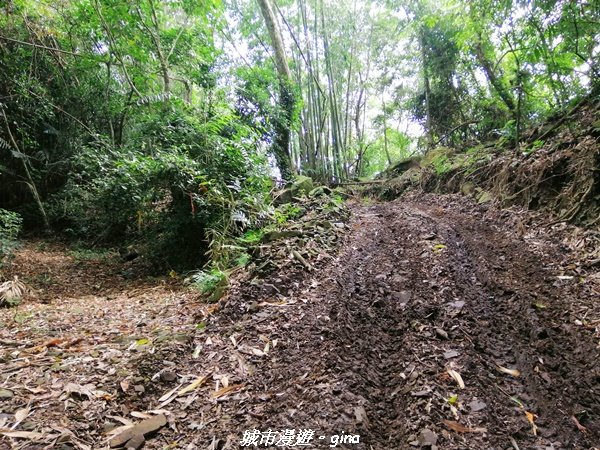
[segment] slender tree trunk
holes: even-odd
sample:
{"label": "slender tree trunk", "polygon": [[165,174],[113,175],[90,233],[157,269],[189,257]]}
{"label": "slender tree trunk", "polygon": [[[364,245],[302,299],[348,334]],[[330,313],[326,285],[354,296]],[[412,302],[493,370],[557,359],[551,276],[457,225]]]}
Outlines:
{"label": "slender tree trunk", "polygon": [[491,63],[486,56],[484,52],[482,43],[478,42],[476,49],[476,53],[477,59],[485,74],[488,81],[513,116],[514,116],[516,108],[514,99],[502,81],[502,80],[497,77],[493,69]]}
{"label": "slender tree trunk", "polygon": [[424,87],[425,99],[426,126],[427,148],[430,149],[433,147],[434,136],[433,135],[431,111],[431,93],[430,80],[428,66],[428,60],[429,56],[427,53],[425,39],[425,31],[421,28],[419,37],[420,41],[422,64],[422,70]]}
{"label": "slender tree trunk", "polygon": [[431,148],[434,140],[433,135],[432,123],[431,110],[431,92],[429,76],[427,68],[423,66],[423,73],[425,96],[426,122],[426,131],[428,146],[428,148]]}
{"label": "slender tree trunk", "polygon": [[277,120],[275,126],[275,135],[272,147],[281,175],[282,179],[288,181],[293,177],[294,172],[290,152],[291,124],[293,113],[295,106],[295,100],[292,88],[292,76],[287,61],[281,33],[275,14],[269,0],[257,0],[267,28],[270,37],[274,52],[275,62],[279,80],[279,101],[284,112],[284,117]]}
{"label": "slender tree trunk", "polygon": [[387,114],[385,100],[383,97],[383,91],[382,94],[382,104],[383,108],[384,134],[384,148],[389,167],[390,166],[392,165],[391,159],[388,146],[387,131]]}
{"label": "slender tree trunk", "polygon": [[10,125],[4,109],[0,108],[5,124],[8,136],[14,149],[20,153],[19,158],[21,161],[25,175],[25,182],[29,188],[40,213],[45,231],[50,232],[51,230],[51,226],[38,190],[29,169],[27,158],[24,152],[22,152],[10,128]]}
{"label": "slender tree trunk", "polygon": [[343,164],[341,135],[335,84],[329,49],[329,41],[325,24],[325,18],[323,5],[323,1],[321,0],[321,24],[323,36],[323,47],[329,91],[330,116],[331,132],[332,146],[335,174],[339,182],[344,176]]}

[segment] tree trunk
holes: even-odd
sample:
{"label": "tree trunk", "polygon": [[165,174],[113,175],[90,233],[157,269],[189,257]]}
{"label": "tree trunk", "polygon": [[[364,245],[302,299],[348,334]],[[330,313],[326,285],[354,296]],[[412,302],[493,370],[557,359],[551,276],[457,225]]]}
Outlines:
{"label": "tree trunk", "polygon": [[425,33],[423,29],[421,29],[420,40],[422,62],[423,80],[424,84],[425,100],[426,126],[427,146],[430,150],[433,146],[433,136],[431,110],[431,91],[429,73],[427,65],[428,61],[428,57],[426,49],[425,38]]}
{"label": "tree trunk", "polygon": [[287,61],[281,31],[269,0],[257,0],[267,28],[270,37],[274,52],[275,62],[279,80],[279,100],[284,112],[284,117],[276,119],[274,128],[275,135],[272,148],[283,180],[290,180],[293,176],[293,168],[290,153],[291,122],[295,105],[295,100],[292,88],[292,76]]}
{"label": "tree trunk", "polygon": [[476,54],[478,61],[484,72],[488,81],[497,93],[512,115],[514,116],[516,108],[515,101],[501,79],[497,78],[491,63],[486,56],[481,42],[478,42],[476,49]]}

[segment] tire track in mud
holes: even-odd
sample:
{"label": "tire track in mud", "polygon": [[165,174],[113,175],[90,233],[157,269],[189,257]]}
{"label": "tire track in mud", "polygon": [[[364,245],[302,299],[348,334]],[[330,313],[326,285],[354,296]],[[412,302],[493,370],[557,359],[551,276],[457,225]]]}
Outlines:
{"label": "tire track in mud", "polygon": [[[590,334],[568,322],[569,300],[589,294],[572,284],[556,282],[556,270],[566,257],[559,244],[552,244],[553,257],[541,255],[530,244],[512,235],[508,226],[494,214],[486,214],[486,208],[447,197],[428,196],[420,202],[402,201],[354,207],[351,231],[335,263],[310,279],[311,287],[297,293],[302,303],[272,317],[282,346],[250,378],[245,402],[214,427],[235,434],[247,429],[314,429],[317,435],[360,434],[360,444],[337,444],[337,448],[383,450],[421,448],[485,450],[514,448],[542,450],[591,449],[600,442],[600,387],[599,353]],[[518,378],[499,371],[499,366],[520,370]],[[448,370],[461,374],[465,387],[461,389]],[[331,447],[330,440],[314,441],[315,448]],[[587,435],[577,429],[573,416],[587,429]],[[260,333],[260,325],[253,325],[246,333]],[[457,423],[473,432],[456,432]],[[529,422],[527,412],[535,415],[533,424]]]}

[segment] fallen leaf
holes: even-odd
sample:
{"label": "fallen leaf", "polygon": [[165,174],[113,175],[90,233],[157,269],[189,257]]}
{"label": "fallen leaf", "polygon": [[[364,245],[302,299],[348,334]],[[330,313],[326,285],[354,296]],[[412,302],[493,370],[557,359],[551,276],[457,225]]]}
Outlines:
{"label": "fallen leaf", "polygon": [[126,425],[111,429],[110,431],[106,432],[106,435],[110,437],[111,436],[115,436],[121,433],[134,427],[133,423],[130,424],[132,425]]}
{"label": "fallen leaf", "polygon": [[367,415],[366,410],[363,406],[359,406],[354,408],[354,411],[355,417],[357,421],[358,422],[363,424],[363,426],[368,427],[369,421]]}
{"label": "fallen leaf", "polygon": [[486,408],[487,405],[483,402],[480,401],[476,399],[473,400],[473,401],[469,403],[469,407],[471,410],[471,412],[477,412],[482,410]]}
{"label": "fallen leaf", "polygon": [[48,441],[59,436],[55,434],[49,434],[36,432],[24,431],[12,431],[0,430],[0,435],[13,438],[17,438],[33,440],[46,440]]}
{"label": "fallen leaf", "polygon": [[120,386],[124,393],[126,394],[130,387],[130,382],[127,380],[123,380],[120,382]]}
{"label": "fallen leaf", "polygon": [[464,389],[465,385],[463,380],[461,376],[457,371],[450,369],[448,369],[447,372],[456,382],[458,385],[460,389]]}
{"label": "fallen leaf", "polygon": [[[125,418],[120,416],[107,415],[107,417],[115,420],[129,427],[133,426],[134,424],[133,422],[128,419]],[[109,434],[115,434],[114,431],[116,429],[114,429],[110,431]]]}
{"label": "fallen leaf", "polygon": [[535,418],[538,417],[534,414],[530,412],[526,411],[524,411],[528,421],[531,425],[532,428],[532,432],[534,436],[537,436],[537,427],[535,424]]}
{"label": "fallen leaf", "polygon": [[483,433],[487,432],[487,428],[477,427],[467,427],[455,421],[443,420],[442,423],[447,426],[451,430],[460,433]]}
{"label": "fallen leaf", "polygon": [[126,430],[109,440],[110,447],[116,447],[121,446],[130,440],[137,436],[143,436],[157,430],[166,425],[167,421],[166,416],[162,415],[157,415],[145,420]]}
{"label": "fallen leaf", "polygon": [[202,344],[198,344],[195,348],[195,349],[192,355],[192,358],[195,359],[199,358],[201,352],[203,347],[202,348]]}
{"label": "fallen leaf", "polygon": [[27,418],[31,411],[32,410],[28,407],[24,408],[16,411],[14,415],[15,415],[16,424],[20,423],[21,422],[26,418]]}
{"label": "fallen leaf", "polygon": [[57,338],[50,340],[41,345],[41,347],[45,347],[48,348],[58,346],[62,341],[63,343],[63,339]]}
{"label": "fallen leaf", "polygon": [[175,393],[181,388],[182,384],[180,384],[180,385],[170,390],[158,399],[158,401],[162,403],[165,402],[169,401],[169,399],[174,398],[176,397]]}
{"label": "fallen leaf", "polygon": [[203,385],[207,380],[209,376],[210,375],[206,375],[198,378],[194,381],[184,388],[177,392],[177,396],[181,396],[188,393],[193,391]]}
{"label": "fallen leaf", "polygon": [[436,433],[426,428],[421,431],[421,432],[418,439],[418,442],[420,446],[426,446],[431,447],[436,445],[437,443],[438,437]]}
{"label": "fallen leaf", "polygon": [[73,383],[69,383],[64,387],[63,391],[69,395],[75,393],[81,396],[86,396],[90,399],[94,398],[95,396],[92,390],[96,387],[90,384],[84,386]]}
{"label": "fallen leaf", "polygon": [[10,390],[2,388],[0,388],[0,399],[3,398],[12,398],[14,395],[14,393]]}
{"label": "fallen leaf", "polygon": [[519,377],[521,373],[520,372],[520,371],[515,369],[511,369],[501,366],[498,365],[497,367],[500,372],[516,377]]}
{"label": "fallen leaf", "polygon": [[457,420],[459,419],[459,415],[458,410],[455,406],[451,405],[450,406],[450,410],[454,418]]}
{"label": "fallen leaf", "polygon": [[229,378],[226,376],[222,376],[220,381],[225,388],[229,386]]}
{"label": "fallen leaf", "polygon": [[244,386],[243,384],[239,384],[237,385],[231,385],[218,390],[212,393],[211,398],[216,399],[222,397],[228,394],[242,389]]}
{"label": "fallen leaf", "polygon": [[587,428],[580,424],[580,423],[576,417],[575,416],[571,416],[571,418],[575,424],[578,430],[584,434],[587,434],[588,432]]}
{"label": "fallen leaf", "polygon": [[445,359],[449,359],[454,358],[460,355],[459,354],[457,351],[451,350],[446,352],[443,355]]}
{"label": "fallen leaf", "polygon": [[289,304],[289,302],[283,301],[278,301],[274,302],[264,302],[258,303],[258,306],[262,307],[263,306],[285,306]]}
{"label": "fallen leaf", "polygon": [[509,437],[509,441],[510,440],[512,445],[515,450],[520,450],[520,449],[517,443],[513,437]]}
{"label": "fallen leaf", "polygon": [[458,401],[458,395],[453,395],[447,399],[448,404],[453,405],[457,403]]}

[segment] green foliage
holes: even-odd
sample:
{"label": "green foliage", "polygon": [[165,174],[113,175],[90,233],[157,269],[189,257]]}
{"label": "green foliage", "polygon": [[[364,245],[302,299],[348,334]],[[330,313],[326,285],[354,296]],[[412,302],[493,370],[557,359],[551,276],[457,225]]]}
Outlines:
{"label": "green foliage", "polygon": [[442,175],[451,171],[461,164],[460,162],[450,149],[446,147],[440,147],[428,152],[422,160],[422,165],[433,169],[437,175]]}
{"label": "green foliage", "polygon": [[202,294],[209,297],[212,294],[220,287],[227,284],[228,277],[225,272],[217,269],[213,269],[206,271],[202,270],[196,272],[187,278],[187,281]]}
{"label": "green foliage", "polygon": [[264,235],[264,229],[252,229],[245,232],[242,236],[238,238],[238,241],[243,244],[256,244],[261,241]]}
{"label": "green foliage", "polygon": [[387,149],[392,163],[405,159],[410,156],[410,148],[412,141],[406,134],[393,129],[387,129],[385,138],[382,134],[373,142],[369,144],[363,153],[363,159],[360,170],[360,176],[370,178],[382,172],[388,167],[388,163],[384,140],[387,139]]}
{"label": "green foliage", "polygon": [[83,149],[72,161],[75,170],[60,193],[53,197],[51,212],[54,221],[78,238],[93,235],[97,241],[108,243],[123,240],[133,241],[155,262],[175,266],[201,263],[205,251],[211,249],[213,258],[219,258],[216,240],[260,222],[267,215],[265,169],[264,160],[253,152],[248,139],[248,145],[242,144],[252,131],[235,121],[234,116],[224,111],[222,115],[204,123],[197,120],[192,111],[181,108],[177,114],[155,115],[136,130],[139,135],[130,149],[114,149],[106,141],[99,141]]}
{"label": "green foliage", "polygon": [[526,154],[536,153],[535,152],[544,146],[545,142],[541,140],[536,140],[533,142],[527,147],[522,151]]}
{"label": "green foliage", "polygon": [[17,238],[21,229],[22,219],[17,213],[0,208],[0,269],[11,256],[18,243]]}
{"label": "green foliage", "polygon": [[275,209],[273,217],[276,223],[280,225],[298,218],[302,216],[305,212],[305,209],[295,204],[291,203],[286,203]]}
{"label": "green foliage", "polygon": [[93,249],[87,248],[84,246],[77,245],[69,251],[69,255],[76,260],[81,261],[104,261],[109,259],[113,255],[110,251],[103,249]]}

